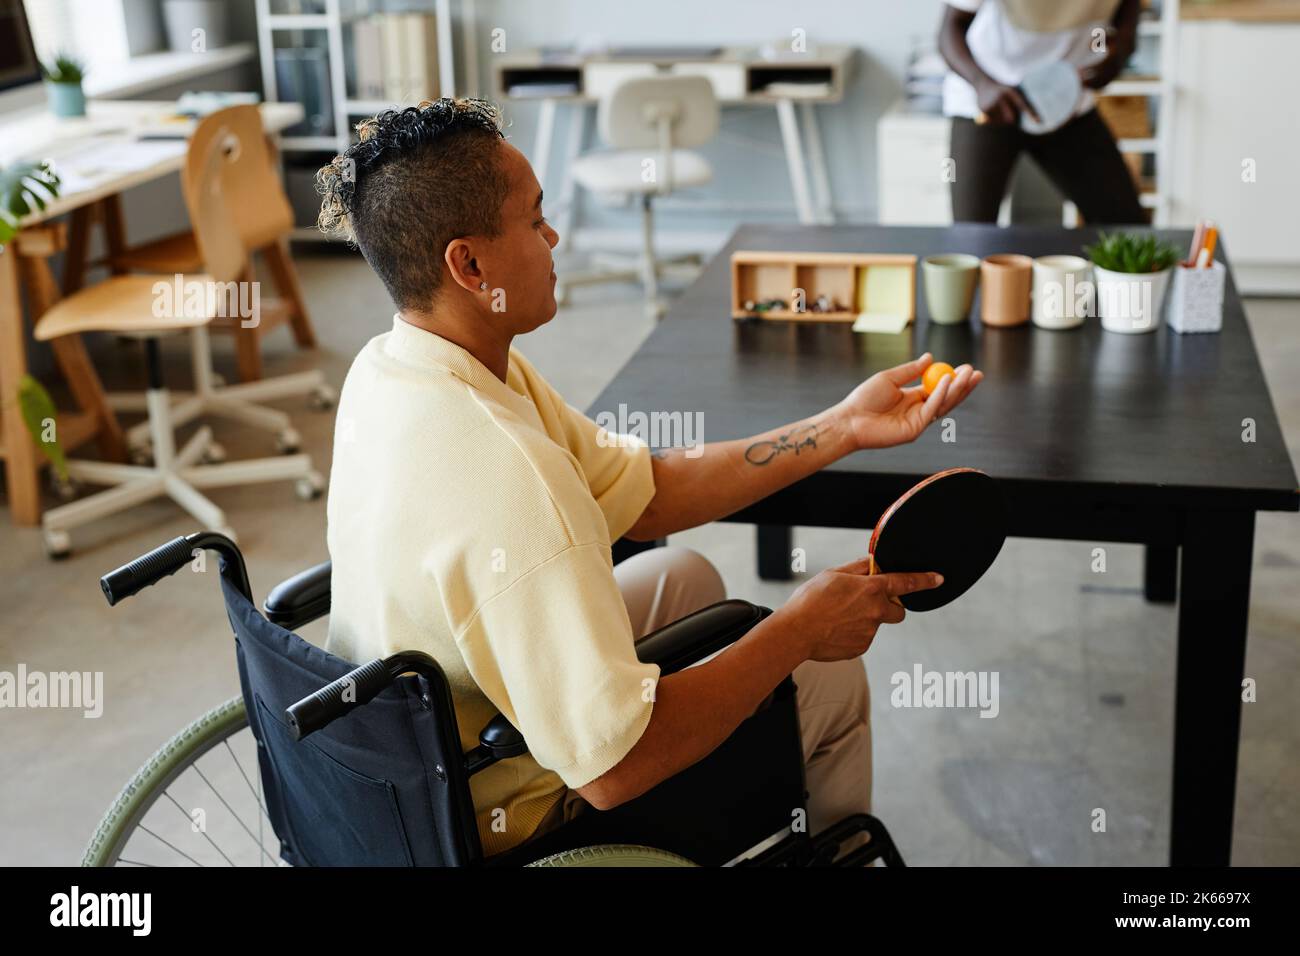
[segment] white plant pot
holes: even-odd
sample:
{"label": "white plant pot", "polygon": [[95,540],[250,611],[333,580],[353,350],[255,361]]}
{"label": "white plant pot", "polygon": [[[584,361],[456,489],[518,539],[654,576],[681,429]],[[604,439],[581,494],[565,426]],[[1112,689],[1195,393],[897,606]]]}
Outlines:
{"label": "white plant pot", "polygon": [[1093,269],[1096,285],[1096,305],[1104,330],[1130,334],[1154,331],[1160,324],[1161,307],[1172,269],[1151,273],[1123,273],[1110,271],[1094,265]]}

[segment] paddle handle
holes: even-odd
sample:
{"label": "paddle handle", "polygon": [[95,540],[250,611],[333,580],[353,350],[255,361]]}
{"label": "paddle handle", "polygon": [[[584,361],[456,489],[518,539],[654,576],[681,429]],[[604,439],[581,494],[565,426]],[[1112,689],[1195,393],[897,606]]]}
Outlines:
{"label": "paddle handle", "polygon": [[[868,554],[869,566],[869,575],[874,575],[883,573],[875,561],[874,554]],[[890,601],[901,607],[904,606],[899,598],[892,595],[888,597]]]}

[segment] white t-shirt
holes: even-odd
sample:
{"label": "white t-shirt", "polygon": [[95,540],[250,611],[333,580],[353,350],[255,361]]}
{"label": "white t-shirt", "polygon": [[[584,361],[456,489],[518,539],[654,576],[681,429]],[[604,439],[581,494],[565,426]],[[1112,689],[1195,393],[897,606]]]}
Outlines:
{"label": "white t-shirt", "polygon": [[[965,37],[973,58],[982,70],[997,81],[1009,86],[1018,86],[1029,72],[1047,63],[1065,61],[1079,68],[1103,59],[1105,54],[1093,51],[1095,29],[1106,29],[1120,0],[945,0],[949,6],[975,14]],[[948,71],[943,88],[943,110],[945,115],[973,118],[980,112],[974,87],[954,72]],[[1076,107],[1075,116],[1084,113],[1095,106],[1094,92],[1085,88]]]}

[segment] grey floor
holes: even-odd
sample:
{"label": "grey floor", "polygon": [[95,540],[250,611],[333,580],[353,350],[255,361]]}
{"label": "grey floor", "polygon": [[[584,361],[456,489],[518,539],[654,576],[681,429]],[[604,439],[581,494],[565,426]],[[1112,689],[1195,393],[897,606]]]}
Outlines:
{"label": "grey floor", "polygon": [[[957,604],[883,631],[866,658],[874,692],[875,804],[911,863],[924,865],[1163,864],[1167,858],[1174,665],[1174,611],[1145,603],[1140,591],[1141,554],[1138,548],[1108,545],[1105,575],[1092,572],[1093,544],[1014,540],[981,586]],[[129,776],[173,730],[238,691],[231,644],[214,576],[183,573],[110,611],[96,586],[99,574],[192,527],[176,508],[162,502],[76,532],[74,557],[57,565],[46,561],[38,531],[14,528],[0,513],[0,671],[103,671],[105,710],[97,720],[61,709],[0,710],[0,864],[75,863],[99,816]],[[1300,865],[1300,730],[1294,711],[1300,682],[1300,516],[1264,515],[1257,526],[1247,673],[1258,682],[1258,701],[1244,707],[1233,862],[1244,865]],[[650,330],[631,289],[590,290],[520,346],[575,406],[586,406]],[[316,354],[296,352],[284,330],[266,342],[269,374],[320,364],[337,384],[362,343],[389,325],[391,312],[381,288],[360,259],[332,253],[299,257],[322,346]],[[302,504],[287,485],[216,492],[238,530],[259,600],[270,585],[325,556],[323,501]],[[1300,444],[1300,342],[1295,301],[1252,300],[1247,309],[1294,459]],[[997,671],[1000,681],[1000,714],[985,720],[974,710],[894,708],[889,677],[917,666],[937,671]],[[794,586],[759,582],[755,574],[752,529],[718,523],[673,538],[702,552],[719,567],[732,595],[778,606]],[[866,542],[859,532],[798,529],[795,544],[806,550],[809,573],[862,555]],[[92,343],[96,363],[111,387],[139,387],[143,368],[138,348],[106,339]],[[331,448],[331,417],[288,401],[309,450],[326,470]],[[263,435],[217,423],[218,436],[233,456],[271,452]],[[175,340],[165,350],[175,382],[185,381],[184,343]],[[218,363],[233,377],[233,356],[226,341],[218,340]],[[1106,832],[1093,832],[1096,809],[1105,810]]]}

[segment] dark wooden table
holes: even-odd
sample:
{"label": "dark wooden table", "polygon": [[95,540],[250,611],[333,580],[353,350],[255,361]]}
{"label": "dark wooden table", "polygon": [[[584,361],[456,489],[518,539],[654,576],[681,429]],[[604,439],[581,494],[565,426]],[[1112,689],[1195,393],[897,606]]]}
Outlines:
{"label": "dark wooden table", "polygon": [[[1096,234],[1088,229],[960,225],[951,227],[742,226],[588,411],[701,412],[705,441],[741,438],[822,411],[871,374],[928,350],[954,366],[971,361],[987,376],[974,400],[956,410],[953,443],[935,426],[910,446],[853,455],[727,519],[758,525],[760,574],[768,578],[788,577],[791,525],[869,528],[895,496],[926,475],[957,464],[978,467],[1000,479],[1011,510],[1013,536],[1145,544],[1147,598],[1178,602],[1177,675],[1170,858],[1172,865],[1227,865],[1230,858],[1255,511],[1300,511],[1297,480],[1229,269],[1222,333],[1182,336],[1166,328],[1134,336],[1104,332],[1095,318],[1070,331],[931,324],[918,287],[918,321],[901,335],[856,334],[845,325],[729,319],[729,258],[734,250],[798,250],[935,253],[1078,253]],[[1163,235],[1186,248],[1191,233],[1169,230]]]}

